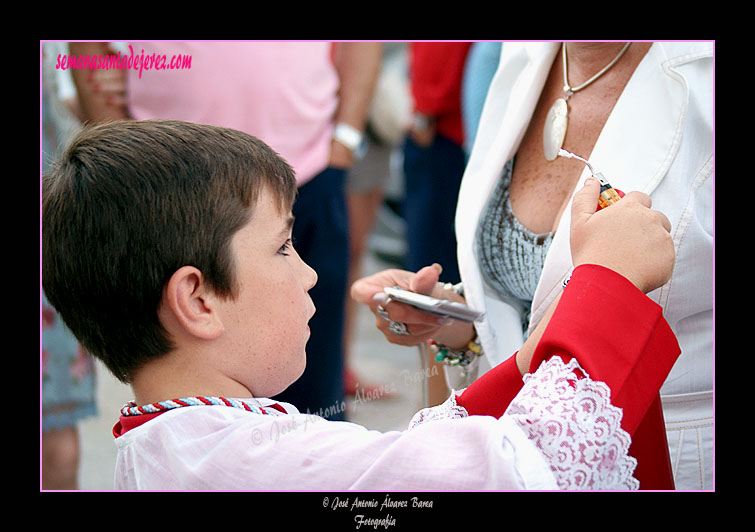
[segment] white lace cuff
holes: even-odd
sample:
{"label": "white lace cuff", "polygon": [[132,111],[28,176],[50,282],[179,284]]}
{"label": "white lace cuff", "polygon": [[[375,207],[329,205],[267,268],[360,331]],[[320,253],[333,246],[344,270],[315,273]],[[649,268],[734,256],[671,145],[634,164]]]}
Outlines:
{"label": "white lace cuff", "polygon": [[539,367],[535,373],[524,375],[525,385],[509,406],[505,414],[512,417],[549,464],[560,490],[615,490],[638,489],[639,482],[632,477],[637,461],[627,454],[631,439],[621,427],[622,411],[610,403],[610,390],[605,383],[593,381],[585,373],[585,378],[578,379],[573,372],[578,369],[584,373],[575,358],[565,364],[561,358],[553,357]]}
{"label": "white lace cuff", "polygon": [[440,405],[423,409],[419,411],[414,415],[409,424],[408,429],[412,429],[421,424],[436,420],[447,419],[455,419],[467,417],[469,415],[466,409],[457,404],[456,400],[456,396],[464,390],[458,391],[452,390],[450,396],[445,402]]}
{"label": "white lace cuff", "polygon": [[[610,388],[604,383],[591,380],[574,358],[565,364],[560,357],[554,357],[541,365],[535,373],[524,375],[524,385],[503,415],[512,419],[548,464],[560,490],[618,490],[637,489],[640,483],[632,476],[637,464],[636,459],[627,454],[632,438],[621,428],[622,410],[610,404]],[[421,410],[410,420],[409,429],[435,420],[464,418],[469,416],[468,412],[455,401],[462,391],[454,391],[443,404]],[[585,376],[580,379],[574,374],[577,369]]]}

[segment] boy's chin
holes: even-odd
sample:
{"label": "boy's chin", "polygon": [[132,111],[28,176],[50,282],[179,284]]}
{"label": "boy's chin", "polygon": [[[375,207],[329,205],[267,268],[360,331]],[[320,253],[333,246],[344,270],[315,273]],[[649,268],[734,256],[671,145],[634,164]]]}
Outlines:
{"label": "boy's chin", "polygon": [[260,389],[259,391],[265,391],[264,397],[274,397],[282,393],[301,378],[306,368],[307,358],[306,353],[302,348],[301,354],[293,357],[289,357],[286,359],[288,363],[285,367],[279,368],[280,372],[275,380],[268,379],[264,390]]}
{"label": "boy's chin", "polygon": [[279,391],[274,394],[269,395],[269,397],[272,397],[281,393],[282,393],[297,381],[300,379],[303,374],[306,367],[306,355],[303,359],[300,369],[296,372],[292,372],[288,381]]}
{"label": "boy's chin", "polygon": [[300,369],[286,386],[287,389],[290,386],[295,382],[299,380],[303,374],[306,368],[306,354],[305,354],[302,360],[301,368]]}

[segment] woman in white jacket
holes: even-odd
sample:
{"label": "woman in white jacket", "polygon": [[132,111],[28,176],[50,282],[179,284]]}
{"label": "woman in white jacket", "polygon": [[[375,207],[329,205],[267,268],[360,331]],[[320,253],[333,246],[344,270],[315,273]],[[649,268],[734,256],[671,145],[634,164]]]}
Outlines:
{"label": "woman in white jacket", "polygon": [[[499,364],[517,350],[569,278],[572,268],[569,239],[571,197],[592,172],[582,162],[544,153],[559,146],[588,160],[614,187],[626,192],[637,190],[651,195],[653,206],[671,220],[677,262],[671,281],[647,295],[664,308],[664,315],[678,339],[682,353],[660,392],[676,489],[713,489],[713,43],[612,43],[574,42],[563,48],[561,43],[503,43],[499,67],[491,84],[460,192],[456,215],[459,262],[466,304],[486,313],[473,327],[459,323],[443,327],[408,313],[394,301],[384,307],[382,316],[407,324],[408,336],[388,331],[389,319],[378,319],[378,325],[395,344],[415,345],[429,339],[456,349],[476,338],[484,354],[479,363],[479,373]],[[370,287],[377,286],[381,273],[355,289],[354,296],[377,310]],[[547,115],[558,99],[568,100],[567,121]],[[453,292],[438,285],[426,290],[437,297],[463,300]],[[460,387],[467,383],[454,382],[454,370],[448,370],[451,386]],[[557,133],[565,128],[563,142]]]}

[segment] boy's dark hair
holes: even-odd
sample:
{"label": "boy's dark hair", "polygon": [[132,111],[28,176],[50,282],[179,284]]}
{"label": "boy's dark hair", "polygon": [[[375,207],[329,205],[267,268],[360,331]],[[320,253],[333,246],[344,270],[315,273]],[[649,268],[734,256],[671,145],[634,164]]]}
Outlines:
{"label": "boy's dark hair", "polygon": [[279,201],[279,209],[290,209],[297,192],[293,169],[264,142],[247,134],[225,128],[174,121],[148,121],[123,121],[88,127],[75,136],[49,172],[43,176],[42,205],[42,283],[45,294],[86,350],[100,359],[119,380],[128,384],[134,370],[145,362],[172,350],[172,343],[157,316],[164,286],[176,270],[188,264],[198,268],[216,294],[233,298],[237,290],[230,246],[233,235],[247,223],[260,192],[267,187]]}

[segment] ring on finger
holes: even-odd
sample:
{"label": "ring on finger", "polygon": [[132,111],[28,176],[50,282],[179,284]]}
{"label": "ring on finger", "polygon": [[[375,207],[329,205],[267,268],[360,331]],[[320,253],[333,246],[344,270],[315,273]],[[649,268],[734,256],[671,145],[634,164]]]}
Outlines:
{"label": "ring on finger", "polygon": [[401,322],[394,321],[389,319],[390,322],[388,326],[389,331],[395,335],[410,335],[407,328],[407,325]]}
{"label": "ring on finger", "polygon": [[392,300],[389,296],[384,302],[383,304],[379,305],[378,306],[376,310],[377,314],[382,318],[385,320],[390,321],[387,311],[385,308],[385,304],[386,305]]}

